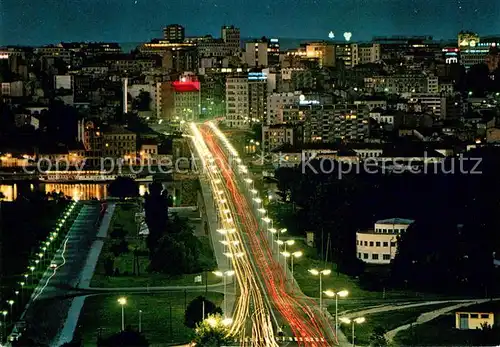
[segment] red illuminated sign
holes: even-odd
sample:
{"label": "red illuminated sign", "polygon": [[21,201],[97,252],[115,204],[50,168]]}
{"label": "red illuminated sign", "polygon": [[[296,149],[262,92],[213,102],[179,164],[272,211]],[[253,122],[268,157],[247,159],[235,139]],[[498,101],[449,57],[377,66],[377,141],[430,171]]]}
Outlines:
{"label": "red illuminated sign", "polygon": [[176,92],[193,92],[200,91],[200,82],[196,81],[175,81],[171,83],[173,87]]}

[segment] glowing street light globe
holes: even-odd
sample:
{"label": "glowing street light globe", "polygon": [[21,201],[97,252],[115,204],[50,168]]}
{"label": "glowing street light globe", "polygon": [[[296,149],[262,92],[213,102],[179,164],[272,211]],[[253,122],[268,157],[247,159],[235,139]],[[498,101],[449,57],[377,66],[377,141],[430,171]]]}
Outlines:
{"label": "glowing street light globe", "polygon": [[330,39],[334,39],[335,37],[333,30],[332,32],[331,30],[328,36]]}
{"label": "glowing street light globe", "polygon": [[343,35],[346,41],[350,41],[351,37],[352,37],[352,33],[350,32],[345,32]]}

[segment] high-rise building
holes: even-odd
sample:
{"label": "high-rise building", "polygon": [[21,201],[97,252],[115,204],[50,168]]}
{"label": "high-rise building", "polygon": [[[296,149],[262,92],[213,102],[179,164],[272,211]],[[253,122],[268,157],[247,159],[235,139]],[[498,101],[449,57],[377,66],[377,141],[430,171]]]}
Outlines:
{"label": "high-rise building", "polygon": [[248,76],[249,106],[249,112],[248,116],[251,123],[258,122],[263,122],[266,120],[266,116],[267,110],[266,111],[267,93],[267,77],[265,73],[261,72],[250,72]]}
{"label": "high-rise building", "polygon": [[249,67],[268,67],[268,44],[267,40],[261,40],[259,41],[255,41],[247,42],[245,46],[245,61]]}
{"label": "high-rise building", "polygon": [[223,26],[221,29],[221,36],[222,40],[226,43],[227,47],[229,47],[232,52],[232,54],[235,54],[240,48],[240,29],[233,26]]}
{"label": "high-rise building", "polygon": [[245,75],[237,75],[228,77],[226,78],[226,115],[227,125],[230,127],[243,128],[248,126],[249,93],[248,92],[248,77]]}
{"label": "high-rise building", "polygon": [[184,27],[178,24],[171,24],[169,25],[168,25],[163,29],[164,39],[172,43],[179,43],[184,41],[185,35],[185,31]]}
{"label": "high-rise building", "polygon": [[271,66],[275,66],[280,64],[280,46],[279,39],[275,38],[271,38],[270,40],[269,38],[268,49],[268,64]]}

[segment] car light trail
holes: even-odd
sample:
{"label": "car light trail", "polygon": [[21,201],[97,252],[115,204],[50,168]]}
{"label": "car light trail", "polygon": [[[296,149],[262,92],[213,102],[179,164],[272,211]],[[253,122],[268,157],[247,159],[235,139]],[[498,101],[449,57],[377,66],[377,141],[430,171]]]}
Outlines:
{"label": "car light trail", "polygon": [[[255,193],[248,199],[242,194],[235,171],[230,166],[231,160],[213,138],[214,134],[227,148],[229,155],[239,159],[238,154],[224,135],[213,123],[207,122],[208,126],[202,126],[203,139],[209,148],[209,152],[216,156],[216,161],[223,176],[224,185],[231,195],[224,199],[231,201],[230,208],[234,208],[247,238],[251,252],[251,257],[255,259],[258,268],[256,276],[261,276],[265,285],[265,290],[272,299],[274,305],[289,324],[294,334],[302,344],[310,346],[328,346],[325,337],[329,335],[324,333],[327,329],[331,329],[331,324],[324,318],[323,313],[317,314],[310,308],[315,306],[313,299],[296,299],[287,293],[286,277],[281,264],[274,259],[266,232],[260,228],[251,206],[248,201],[255,197]],[[237,170],[243,181],[250,178],[245,175],[249,171],[245,168]],[[253,339],[261,338],[257,332],[252,331]],[[320,323],[317,318],[323,319]],[[237,164],[241,163],[236,159]],[[224,210],[229,206],[225,205]]]}
{"label": "car light trail", "polygon": [[[223,172],[227,171],[226,167],[221,166],[219,161],[215,166],[213,156],[206,145],[203,137],[196,125],[192,123],[190,127],[194,147],[202,163],[203,171],[210,184],[215,201],[220,202],[216,206],[221,229],[218,230],[224,238],[227,253],[233,256],[228,258],[235,272],[235,276],[239,286],[240,294],[234,308],[230,333],[233,337],[240,337],[241,345],[246,345],[245,335],[247,328],[248,317],[250,317],[252,339],[250,343],[253,346],[278,347],[275,336],[268,306],[266,305],[249,257],[244,256],[245,252],[243,248],[244,242],[241,231],[236,221],[238,216],[233,204],[230,204],[230,190],[227,185]],[[250,305],[254,306],[253,311],[250,315]],[[228,311],[223,313],[227,315]]]}

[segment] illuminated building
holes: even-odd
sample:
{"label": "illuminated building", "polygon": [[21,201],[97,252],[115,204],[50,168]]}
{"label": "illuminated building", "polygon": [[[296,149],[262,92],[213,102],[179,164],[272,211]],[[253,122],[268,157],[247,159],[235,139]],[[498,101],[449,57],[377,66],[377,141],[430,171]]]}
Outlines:
{"label": "illuminated building", "polygon": [[137,151],[137,137],[135,133],[122,127],[116,126],[111,126],[103,131],[103,144],[104,144],[102,152],[104,157],[115,158],[121,158],[128,162],[135,162]]}
{"label": "illuminated building", "polygon": [[342,61],[345,67],[350,68],[354,66],[355,62],[353,56],[353,45],[350,43],[341,43],[339,44],[335,44],[335,57],[336,63],[340,61]]}
{"label": "illuminated building", "polygon": [[216,39],[212,38],[210,39],[197,42],[198,56],[199,58],[210,57],[224,57],[228,56],[232,54],[232,49],[221,39]]}
{"label": "illuminated building", "polygon": [[439,42],[435,42],[431,36],[392,36],[390,37],[373,37],[372,43],[380,45],[381,59],[396,59],[401,58],[408,54],[419,52],[435,53],[440,51],[442,47]]}
{"label": "illuminated building", "polygon": [[355,66],[361,64],[373,63],[381,60],[381,49],[380,44],[351,44],[352,50],[352,66]]}
{"label": "illuminated building", "polygon": [[369,77],[364,79],[365,88],[373,92],[384,92],[392,94],[411,93],[436,93],[439,91],[438,78],[432,75],[427,76],[423,74],[406,74],[405,75],[377,76]]}
{"label": "illuminated building", "polygon": [[197,68],[198,64],[196,43],[191,42],[173,43],[163,40],[154,39],[147,43],[145,43],[139,46],[139,50],[142,54],[149,55],[158,55],[162,57],[162,66],[165,70],[170,71],[172,70],[180,72],[185,71],[193,71]]}
{"label": "illuminated building", "polygon": [[249,126],[248,120],[249,100],[249,94],[248,77],[244,75],[236,75],[234,76],[228,76],[226,80],[226,114],[227,126],[232,127],[241,128]]}
{"label": "illuminated building", "polygon": [[275,38],[270,38],[268,44],[268,64],[271,66],[275,66],[280,64],[280,46],[279,39]]}
{"label": "illuminated building", "polygon": [[266,119],[265,124],[267,125],[280,124],[284,123],[284,119],[283,110],[288,106],[294,105],[298,105],[300,98],[301,92],[285,92],[281,93],[273,93],[267,97],[267,106]]}
{"label": "illuminated building", "polygon": [[180,43],[184,41],[185,35],[185,31],[184,27],[178,24],[171,24],[166,26],[163,30],[163,35],[164,39],[172,43]]}
{"label": "illuminated building", "polygon": [[304,45],[298,50],[294,52],[292,50],[286,54],[297,55],[302,59],[309,60],[317,60],[319,67],[330,67],[335,66],[335,47],[332,43],[328,42],[312,42]]}
{"label": "illuminated building", "polygon": [[339,140],[348,141],[359,141],[368,137],[369,131],[368,123],[369,117],[369,111],[367,107],[363,105],[351,105],[347,104],[325,105],[320,104],[317,100],[303,100],[299,108],[299,112],[303,121],[303,139],[304,143],[316,142],[331,143]]}
{"label": "illuminated building", "polygon": [[233,26],[223,26],[221,29],[221,37],[222,39],[230,50],[233,55],[235,54],[239,51],[241,42],[240,35],[240,29]]}
{"label": "illuminated building", "polygon": [[429,112],[436,116],[440,118],[445,118],[446,114],[446,96],[442,95],[438,93],[409,93],[405,95],[402,95],[408,99],[408,103],[411,107],[411,105],[419,104],[422,112]]}
{"label": "illuminated building", "polygon": [[201,115],[210,117],[219,116],[225,116],[226,80],[226,76],[222,73],[208,73],[200,76],[201,90]]}
{"label": "illuminated building", "polygon": [[276,124],[272,125],[266,125],[262,127],[262,147],[265,152],[269,152],[276,148],[286,144],[292,145],[296,145],[300,142],[300,138],[302,130],[300,126],[295,126],[283,124]]}
{"label": "illuminated building", "polygon": [[500,47],[500,37],[483,37],[471,32],[460,32],[458,35],[458,39],[460,58],[460,63],[467,69],[474,65],[485,63],[490,53],[490,49],[497,47]]}
{"label": "illuminated building", "polygon": [[245,46],[245,61],[249,67],[268,67],[268,44],[267,40],[257,41],[247,42]]}
{"label": "illuminated building", "polygon": [[157,113],[159,118],[170,121],[191,121],[196,120],[199,118],[201,106],[201,88],[200,83],[195,76],[189,75],[183,75],[179,80],[171,82],[159,82],[157,85]]}
{"label": "illuminated building", "polygon": [[414,221],[400,218],[391,218],[393,219],[381,220],[376,222],[373,230],[363,231],[356,232],[356,246],[357,258],[366,263],[379,264],[388,264],[395,258],[397,250],[397,241],[400,235],[405,232]]}
{"label": "illuminated building", "polygon": [[121,48],[119,44],[115,42],[68,42],[70,43],[61,42],[59,46],[67,50],[71,51],[75,53],[81,53],[88,57],[93,57],[101,55],[112,55],[119,54],[122,52]]}
{"label": "illuminated building", "polygon": [[446,47],[442,49],[444,59],[446,64],[458,64],[459,62],[459,49],[454,47]]}
{"label": "illuminated building", "polygon": [[248,90],[249,94],[248,103],[249,107],[248,120],[250,123],[257,122],[264,122],[266,118],[267,108],[266,110],[267,94],[267,77],[266,73],[262,72],[248,72]]}

